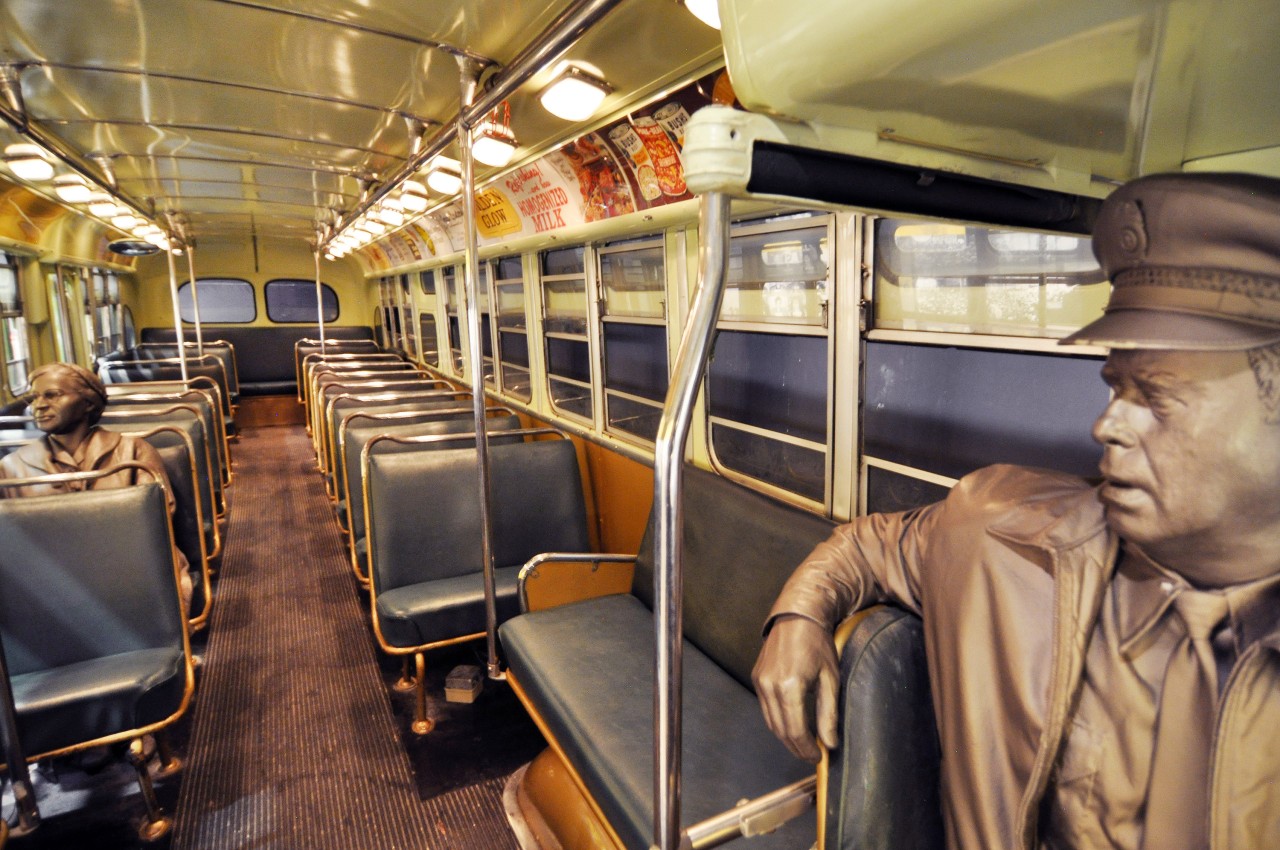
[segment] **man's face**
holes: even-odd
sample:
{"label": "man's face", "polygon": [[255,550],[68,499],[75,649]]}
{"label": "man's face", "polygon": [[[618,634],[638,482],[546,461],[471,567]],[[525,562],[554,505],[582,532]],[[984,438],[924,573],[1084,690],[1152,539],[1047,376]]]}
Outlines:
{"label": "man's face", "polygon": [[1123,537],[1141,546],[1154,559],[1200,585],[1218,585],[1259,577],[1248,572],[1261,565],[1235,562],[1227,554],[1245,539],[1280,540],[1280,425],[1268,423],[1245,352],[1112,351],[1103,369],[1103,378],[1112,389],[1112,399],[1093,427],[1093,437],[1105,447],[1100,468],[1105,481],[1101,494],[1108,524]]}
{"label": "man's face", "polygon": [[92,405],[82,394],[79,381],[72,375],[54,371],[37,377],[32,386],[31,412],[39,429],[47,433],[58,435],[69,433],[86,421],[92,409]]}

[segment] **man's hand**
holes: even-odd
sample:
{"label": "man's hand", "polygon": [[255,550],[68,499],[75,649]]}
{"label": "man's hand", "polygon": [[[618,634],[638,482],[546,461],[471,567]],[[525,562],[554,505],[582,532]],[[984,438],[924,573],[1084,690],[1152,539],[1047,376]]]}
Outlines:
{"label": "man's hand", "polygon": [[834,749],[838,743],[836,698],[838,687],[838,663],[831,634],[816,622],[796,615],[783,615],[774,622],[753,671],[753,680],[767,725],[796,757],[812,762],[819,762],[820,754],[806,710],[809,694],[813,692],[818,734],[828,749]]}

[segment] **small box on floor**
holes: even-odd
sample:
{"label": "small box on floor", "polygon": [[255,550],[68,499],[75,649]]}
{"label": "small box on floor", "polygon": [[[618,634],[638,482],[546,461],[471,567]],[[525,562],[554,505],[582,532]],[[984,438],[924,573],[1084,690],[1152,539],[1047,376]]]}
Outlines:
{"label": "small box on floor", "polygon": [[447,701],[459,703],[472,703],[481,692],[483,687],[483,672],[480,667],[472,665],[460,665],[451,670],[445,680],[445,696]]}

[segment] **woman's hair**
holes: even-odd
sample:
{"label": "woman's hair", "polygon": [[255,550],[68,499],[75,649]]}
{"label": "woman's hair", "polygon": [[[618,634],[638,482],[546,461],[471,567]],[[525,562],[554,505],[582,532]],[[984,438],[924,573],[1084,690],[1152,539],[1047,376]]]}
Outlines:
{"label": "woman's hair", "polygon": [[92,371],[78,364],[59,362],[55,362],[40,367],[29,374],[29,383],[34,384],[35,380],[45,375],[62,375],[69,376],[78,392],[91,405],[88,420],[90,425],[96,425],[107,403],[107,394],[104,382]]}

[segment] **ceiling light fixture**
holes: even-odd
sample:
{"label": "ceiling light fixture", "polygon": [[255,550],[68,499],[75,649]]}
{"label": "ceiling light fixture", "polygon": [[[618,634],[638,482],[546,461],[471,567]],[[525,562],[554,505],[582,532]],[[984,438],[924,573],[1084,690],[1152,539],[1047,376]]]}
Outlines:
{"label": "ceiling light fixture", "polygon": [[612,89],[607,82],[573,65],[568,65],[552,83],[545,88],[539,96],[542,106],[553,115],[568,121],[583,121],[592,116]]}
{"label": "ceiling light fixture", "polygon": [[428,172],[426,180],[428,186],[434,191],[444,195],[453,195],[459,192],[462,186],[462,179],[460,170],[445,163],[436,163]]}
{"label": "ceiling light fixture", "polygon": [[101,218],[109,218],[120,213],[118,212],[117,205],[110,195],[103,192],[96,192],[91,194],[88,200],[88,209],[91,215]]}
{"label": "ceiling light fixture", "polygon": [[509,163],[514,155],[518,144],[509,124],[510,107],[504,100],[499,106],[495,107],[486,119],[475,129],[472,142],[472,153],[476,160],[485,165],[502,168]]}
{"label": "ceiling light fixture", "polygon": [[117,214],[111,218],[111,223],[118,228],[125,230],[129,230],[140,223],[141,219],[129,213]]}
{"label": "ceiling light fixture", "polygon": [[9,170],[17,177],[25,181],[36,182],[52,179],[54,173],[54,165],[50,162],[48,152],[38,145],[26,143],[16,143],[6,146],[4,153],[4,161]]}
{"label": "ceiling light fixture", "polygon": [[683,4],[690,13],[703,23],[717,30],[722,29],[717,0],[683,0]]}
{"label": "ceiling light fixture", "polygon": [[87,202],[94,191],[79,174],[65,174],[56,178],[54,182],[54,191],[62,201],[68,203],[79,204]]}
{"label": "ceiling light fixture", "polygon": [[426,187],[421,182],[414,180],[405,180],[401,188],[400,203],[406,212],[412,214],[425,211],[429,203]]}

